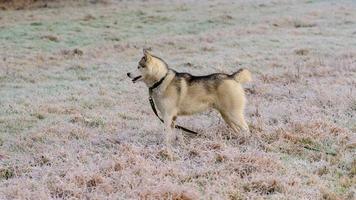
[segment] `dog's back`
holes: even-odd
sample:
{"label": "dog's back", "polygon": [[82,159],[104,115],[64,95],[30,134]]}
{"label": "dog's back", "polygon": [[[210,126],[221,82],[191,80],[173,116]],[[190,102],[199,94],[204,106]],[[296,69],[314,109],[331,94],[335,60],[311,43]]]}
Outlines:
{"label": "dog's back", "polygon": [[216,73],[204,76],[196,76],[186,73],[177,73],[171,85],[175,88],[177,99],[178,115],[189,115],[203,111],[210,107],[216,108],[221,112],[225,112],[236,107],[243,110],[245,103],[245,97],[243,88],[241,87],[241,83],[245,83],[251,80],[251,76],[249,70],[244,69],[230,75],[221,73]]}

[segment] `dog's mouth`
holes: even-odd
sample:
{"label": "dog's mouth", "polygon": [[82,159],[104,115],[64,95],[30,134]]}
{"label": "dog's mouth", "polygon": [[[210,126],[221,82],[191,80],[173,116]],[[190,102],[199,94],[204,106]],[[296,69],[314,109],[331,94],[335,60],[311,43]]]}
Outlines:
{"label": "dog's mouth", "polygon": [[132,79],[132,82],[135,83],[142,78],[141,74],[140,76],[138,76]]}

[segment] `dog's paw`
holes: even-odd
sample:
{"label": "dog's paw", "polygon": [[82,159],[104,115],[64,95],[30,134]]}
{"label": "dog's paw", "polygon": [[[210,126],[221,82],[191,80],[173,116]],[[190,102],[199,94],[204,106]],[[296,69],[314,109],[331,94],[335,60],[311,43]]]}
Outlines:
{"label": "dog's paw", "polygon": [[174,154],[174,153],[170,147],[168,147],[161,149],[158,153],[160,158],[172,161],[177,160],[177,158]]}

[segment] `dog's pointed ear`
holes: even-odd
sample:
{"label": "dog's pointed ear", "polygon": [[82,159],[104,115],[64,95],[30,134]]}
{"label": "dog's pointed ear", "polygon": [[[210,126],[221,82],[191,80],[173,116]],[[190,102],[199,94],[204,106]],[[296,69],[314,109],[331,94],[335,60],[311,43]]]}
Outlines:
{"label": "dog's pointed ear", "polygon": [[152,48],[144,48],[143,51],[144,57],[145,55],[146,60],[150,60],[152,56],[151,52],[152,50]]}

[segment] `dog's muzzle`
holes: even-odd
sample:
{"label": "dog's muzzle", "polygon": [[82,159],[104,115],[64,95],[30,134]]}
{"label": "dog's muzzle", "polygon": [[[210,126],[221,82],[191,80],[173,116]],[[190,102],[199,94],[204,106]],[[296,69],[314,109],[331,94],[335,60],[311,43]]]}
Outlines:
{"label": "dog's muzzle", "polygon": [[127,73],[127,76],[130,78],[132,78],[132,82],[134,83],[141,79],[143,77],[141,75],[133,78],[132,77],[131,73]]}

